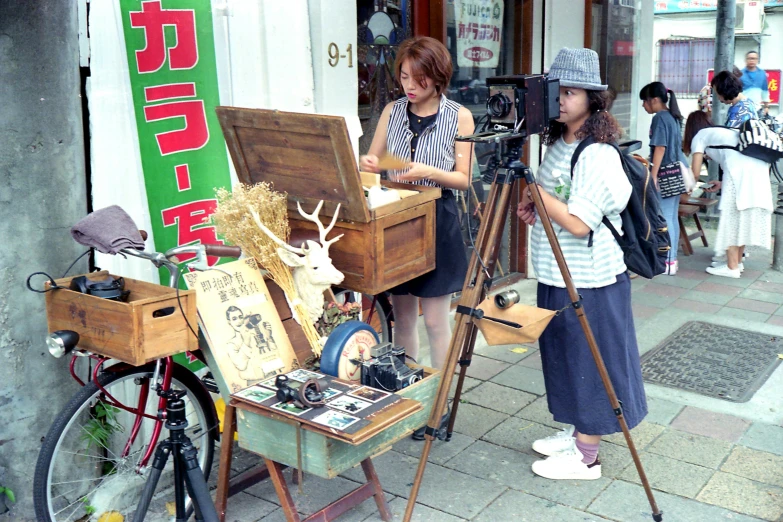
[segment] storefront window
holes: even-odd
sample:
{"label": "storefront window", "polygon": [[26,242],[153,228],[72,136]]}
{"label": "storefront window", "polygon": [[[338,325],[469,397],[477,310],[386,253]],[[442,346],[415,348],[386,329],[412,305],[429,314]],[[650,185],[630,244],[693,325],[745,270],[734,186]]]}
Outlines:
{"label": "storefront window", "polygon": [[[455,70],[446,96],[467,107],[473,114],[477,132],[481,130],[486,119],[486,103],[488,95],[485,79],[495,76],[520,73],[513,68],[515,62],[513,36],[522,29],[514,26],[514,11],[516,2],[509,0],[447,0],[447,33],[446,44],[450,51]],[[465,247],[470,257],[485,209],[484,204],[490,188],[491,175],[487,170],[487,164],[492,154],[491,146],[477,145],[470,189],[462,195],[458,203]],[[495,278],[509,274],[510,261],[509,254],[510,224],[506,222]]]}
{"label": "storefront window", "polygon": [[357,5],[359,97],[359,115],[364,133],[360,140],[360,153],[364,154],[369,150],[378,120],[385,106],[390,102],[402,96],[403,92],[395,80],[393,70],[397,48],[402,41],[412,35],[411,26],[412,15],[411,0],[358,0]]}
{"label": "storefront window", "polygon": [[611,111],[625,130],[625,136],[633,139],[635,131],[634,123],[641,105],[637,98],[642,85],[636,85],[634,72],[643,65],[639,62],[638,46],[641,18],[641,6],[632,0],[609,1],[605,0],[593,0],[592,9],[592,21],[591,48],[600,54],[601,76],[616,93],[617,97]]}

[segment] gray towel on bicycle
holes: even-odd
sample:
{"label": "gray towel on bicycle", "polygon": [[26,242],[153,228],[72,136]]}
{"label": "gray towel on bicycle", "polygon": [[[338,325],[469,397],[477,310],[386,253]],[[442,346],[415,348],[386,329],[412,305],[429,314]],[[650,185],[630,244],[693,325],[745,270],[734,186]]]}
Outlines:
{"label": "gray towel on bicycle", "polygon": [[145,244],[138,228],[129,215],[117,204],[95,211],[83,218],[71,228],[71,234],[75,241],[83,245],[94,248],[103,253],[114,254],[124,248],[144,249]]}

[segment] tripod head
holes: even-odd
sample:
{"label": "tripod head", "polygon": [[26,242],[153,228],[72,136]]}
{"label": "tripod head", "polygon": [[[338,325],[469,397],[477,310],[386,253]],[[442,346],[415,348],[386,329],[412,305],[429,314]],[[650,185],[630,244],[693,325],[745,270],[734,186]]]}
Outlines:
{"label": "tripod head", "polygon": [[167,393],[168,400],[166,406],[166,428],[170,431],[184,431],[188,424],[186,418],[186,408],[183,398],[186,394],[186,390],[172,390]]}

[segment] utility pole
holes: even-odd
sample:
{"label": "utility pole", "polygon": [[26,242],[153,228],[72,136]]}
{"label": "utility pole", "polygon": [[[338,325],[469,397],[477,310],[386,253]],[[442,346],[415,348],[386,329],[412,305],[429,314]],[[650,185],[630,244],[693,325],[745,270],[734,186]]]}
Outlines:
{"label": "utility pole", "polygon": [[[715,74],[725,70],[732,71],[734,66],[735,44],[736,0],[719,0],[717,8],[715,49],[714,70]],[[717,93],[713,88],[712,95],[712,122],[718,125],[725,124],[728,110],[728,106],[723,104],[718,100]],[[719,169],[717,163],[713,161],[709,163],[708,180],[713,181],[719,178]],[[708,216],[715,215],[717,211],[717,206],[708,208]],[[710,198],[716,198],[718,193],[705,195]],[[698,176],[698,172],[693,174]]]}
{"label": "utility pole", "polygon": [[[725,70],[732,71],[734,65],[735,51],[735,42],[736,0],[719,0],[717,8],[715,53],[714,66],[715,74]],[[726,120],[728,110],[728,106],[721,103],[717,98],[717,94],[713,89],[712,119],[715,124],[722,125]]]}

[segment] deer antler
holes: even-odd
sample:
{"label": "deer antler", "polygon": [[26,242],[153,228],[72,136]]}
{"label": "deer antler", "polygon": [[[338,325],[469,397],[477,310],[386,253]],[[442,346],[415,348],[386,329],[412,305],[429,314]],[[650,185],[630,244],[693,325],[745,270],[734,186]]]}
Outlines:
{"label": "deer antler", "polygon": [[280,239],[272,232],[261,222],[258,214],[252,207],[248,206],[248,208],[255,222],[260,229],[272,239],[275,243],[284,248],[290,252],[301,255],[305,255],[305,251],[301,248],[297,248],[290,245]]}
{"label": "deer antler", "polygon": [[297,208],[300,214],[309,221],[316,223],[319,230],[320,237],[320,241],[324,250],[328,250],[329,246],[341,238],[344,234],[337,236],[331,240],[327,240],[326,237],[335,225],[340,208],[340,204],[338,204],[331,222],[325,230],[318,216],[323,205],[324,201],[321,200],[311,215],[304,212],[299,202],[297,202]]}

